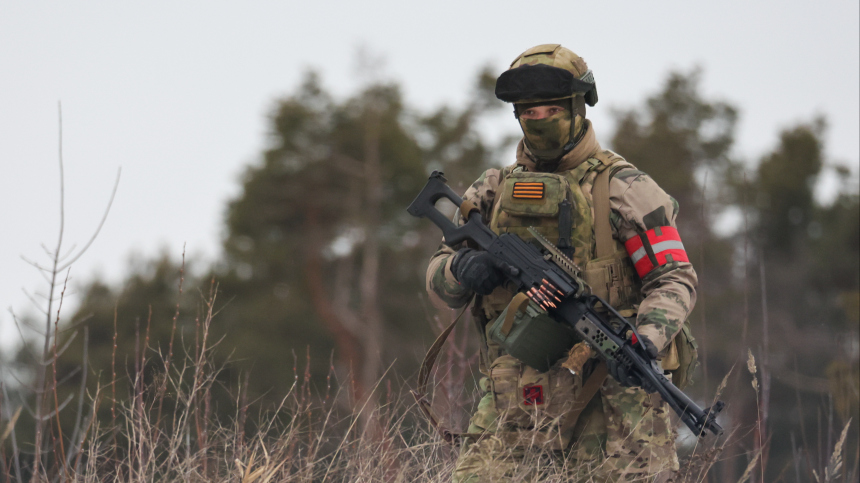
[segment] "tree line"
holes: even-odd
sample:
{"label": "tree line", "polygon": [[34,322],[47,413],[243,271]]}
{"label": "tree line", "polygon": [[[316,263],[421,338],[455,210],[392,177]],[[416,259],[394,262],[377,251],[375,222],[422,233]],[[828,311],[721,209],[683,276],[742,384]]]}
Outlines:
{"label": "tree line", "polygon": [[[275,102],[269,116],[268,148],[243,171],[240,193],[224,207],[222,254],[209,266],[172,252],[131,265],[123,282],[114,286],[95,279],[82,286],[80,307],[56,333],[58,401],[62,402],[85,386],[90,394],[109,384],[111,403],[99,406],[96,418],[107,421],[139,391],[169,391],[157,375],[167,359],[198,358],[208,342],[217,385],[205,405],[214,417],[228,422],[234,415],[236,393],[263,412],[274,406],[303,378],[312,397],[332,393],[342,406],[377,400],[384,387],[410,385],[426,349],[453,312],[431,306],[424,290],[424,269],[441,236],[431,224],[410,217],[404,210],[435,168],[443,171],[459,193],[486,168],[505,165],[515,135],[490,142],[479,123],[504,107],[493,95],[494,78],[488,69],[478,74],[468,103],[423,112],[407,104],[396,82],[371,82],[346,99],[335,99],[312,71],[292,93]],[[662,86],[640,104],[615,111],[609,146],[652,177],[680,203],[679,230],[700,279],[699,300],[691,318],[701,360],[690,394],[705,402],[725,383],[730,444],[712,473],[717,481],[735,481],[753,454],[758,456],[768,482],[824,471],[842,427],[855,418],[844,454],[856,453],[860,347],[860,214],[856,178],[825,157],[826,120],[815,117],[780,131],[778,143],[759,160],[744,160],[733,151],[740,110],[729,101],[706,98],[699,89],[701,71],[670,72]],[[470,409],[476,379],[474,357],[478,341],[473,327],[459,327],[447,352],[449,373],[440,375],[438,393],[461,423]],[[49,393],[29,379],[45,361],[34,344],[23,344],[16,354],[6,354],[2,379],[8,389],[0,420],[10,420],[14,401],[31,402]],[[835,170],[840,183],[831,203],[821,204],[813,194],[824,171]],[[20,418],[17,434],[20,445],[32,444],[33,418]],[[74,410],[61,410],[62,425],[74,426]],[[746,365],[751,357],[758,363],[752,375]],[[717,220],[733,228],[716,231]]]}

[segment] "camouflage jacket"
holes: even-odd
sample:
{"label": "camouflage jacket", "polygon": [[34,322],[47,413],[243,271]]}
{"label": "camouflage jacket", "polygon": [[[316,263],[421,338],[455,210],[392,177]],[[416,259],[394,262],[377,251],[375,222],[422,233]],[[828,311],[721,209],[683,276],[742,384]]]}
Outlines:
{"label": "camouflage jacket", "polygon": [[[656,263],[642,278],[642,301],[638,308],[637,323],[640,333],[649,337],[662,352],[680,329],[693,308],[696,298],[697,277],[691,263],[683,261],[674,261],[670,255],[662,264]],[[627,163],[624,168],[615,173],[609,184],[610,208],[610,221],[613,237],[621,242],[647,240],[655,230],[660,235],[662,226],[674,228],[679,206],[677,202],[659,187],[651,177]],[[469,302],[474,294],[460,285],[449,268],[456,250],[442,244],[431,258],[426,277],[426,286],[432,300],[437,306],[461,307]],[[480,210],[486,223],[490,219],[502,173],[500,169],[489,169],[482,174],[463,195],[464,199],[472,201]],[[590,125],[584,137],[571,152],[564,156],[552,172],[559,173],[575,168],[602,150]],[[521,140],[517,149],[517,164],[530,171],[550,171],[536,164]],[[589,172],[580,183],[583,194],[590,199],[596,172]],[[655,256],[648,246],[648,256],[653,262]],[[459,223],[464,222],[457,212]],[[636,254],[632,253],[635,263]]]}

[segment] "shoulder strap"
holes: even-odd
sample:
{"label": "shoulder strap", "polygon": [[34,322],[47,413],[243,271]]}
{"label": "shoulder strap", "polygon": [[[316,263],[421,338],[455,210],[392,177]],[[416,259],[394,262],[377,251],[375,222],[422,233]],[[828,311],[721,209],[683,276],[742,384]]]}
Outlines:
{"label": "shoulder strap", "polygon": [[598,171],[592,190],[592,196],[595,216],[594,225],[596,245],[595,257],[600,258],[612,255],[615,251],[615,245],[612,239],[612,232],[609,217],[610,213],[609,184],[613,169],[608,169],[613,163],[625,160],[612,151],[604,150],[592,156],[600,162],[594,169]]}

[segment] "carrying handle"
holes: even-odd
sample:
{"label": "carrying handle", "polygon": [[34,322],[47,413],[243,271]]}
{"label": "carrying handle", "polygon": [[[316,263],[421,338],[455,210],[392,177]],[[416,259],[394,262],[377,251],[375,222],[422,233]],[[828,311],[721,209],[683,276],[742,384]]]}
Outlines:
{"label": "carrying handle", "polygon": [[506,316],[501,327],[501,333],[506,339],[513,327],[513,323],[517,313],[524,313],[529,301],[528,295],[522,292],[518,292],[512,299],[507,308]]}

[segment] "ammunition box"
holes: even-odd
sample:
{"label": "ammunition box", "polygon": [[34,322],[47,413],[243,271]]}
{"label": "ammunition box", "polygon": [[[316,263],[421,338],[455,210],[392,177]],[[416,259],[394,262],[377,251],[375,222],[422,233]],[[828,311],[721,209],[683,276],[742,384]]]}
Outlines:
{"label": "ammunition box", "polygon": [[578,339],[573,329],[555,321],[535,303],[530,301],[524,310],[517,311],[510,330],[505,335],[503,327],[508,311],[517,309],[510,304],[490,326],[489,333],[490,338],[501,346],[507,353],[531,367],[541,372],[546,372],[556,362],[566,355],[569,350]]}

